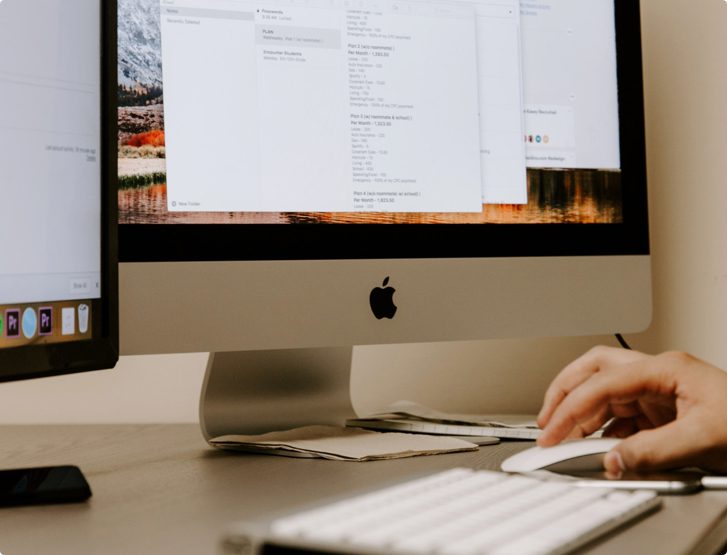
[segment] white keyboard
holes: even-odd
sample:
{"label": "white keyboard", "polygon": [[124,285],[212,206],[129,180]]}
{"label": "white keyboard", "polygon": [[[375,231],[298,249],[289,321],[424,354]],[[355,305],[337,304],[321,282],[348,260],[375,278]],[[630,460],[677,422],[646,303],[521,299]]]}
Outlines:
{"label": "white keyboard", "polygon": [[259,537],[236,538],[260,553],[292,550],[346,553],[439,554],[443,555],[512,554],[518,555],[567,553],[647,512],[659,508],[661,501],[654,493],[643,491],[631,492],[579,487],[564,481],[549,481],[495,472],[454,469],[275,520]]}

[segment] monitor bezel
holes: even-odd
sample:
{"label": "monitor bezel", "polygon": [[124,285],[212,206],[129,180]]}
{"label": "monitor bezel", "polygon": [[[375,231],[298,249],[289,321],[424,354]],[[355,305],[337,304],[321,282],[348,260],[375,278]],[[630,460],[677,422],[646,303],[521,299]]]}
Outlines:
{"label": "monitor bezel", "polygon": [[117,14],[116,3],[99,0],[101,33],[101,124],[100,128],[101,142],[100,163],[102,198],[101,228],[102,232],[101,259],[101,323],[98,331],[92,339],[65,343],[24,346],[0,350],[0,382],[43,377],[95,370],[112,368],[119,358],[118,293],[117,179],[117,121],[116,117],[117,71]]}
{"label": "monitor bezel", "polygon": [[640,15],[640,4],[631,0],[615,0],[621,157],[622,167],[623,223],[603,224],[238,224],[231,225],[207,224],[120,224],[119,229],[119,254],[121,262],[241,261],[270,260],[405,259],[640,255],[649,255],[649,225],[648,221]]}

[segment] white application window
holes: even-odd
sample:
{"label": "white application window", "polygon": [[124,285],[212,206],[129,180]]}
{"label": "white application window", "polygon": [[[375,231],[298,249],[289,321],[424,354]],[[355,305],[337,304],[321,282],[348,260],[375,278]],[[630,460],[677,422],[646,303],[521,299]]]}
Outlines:
{"label": "white application window", "polygon": [[480,108],[480,136],[483,194],[483,204],[527,204],[527,183],[525,153],[525,145],[522,138],[524,129],[521,55],[520,0],[486,0],[472,2],[476,12],[477,26],[479,98]]}
{"label": "white application window", "polygon": [[99,150],[100,136],[100,71],[99,2],[95,0],[0,1],[0,185],[2,192],[0,203],[0,304],[99,297],[101,255],[100,172]]}
{"label": "white application window", "polygon": [[525,130],[528,167],[560,168],[620,169],[618,101],[614,5],[613,0],[521,0],[521,15],[523,42],[523,55]]}
{"label": "white application window", "polygon": [[168,202],[170,211],[312,211],[481,212],[482,186],[475,9],[469,3],[311,0],[304,4],[274,0],[264,2],[191,0],[161,0],[161,19],[167,141]]}

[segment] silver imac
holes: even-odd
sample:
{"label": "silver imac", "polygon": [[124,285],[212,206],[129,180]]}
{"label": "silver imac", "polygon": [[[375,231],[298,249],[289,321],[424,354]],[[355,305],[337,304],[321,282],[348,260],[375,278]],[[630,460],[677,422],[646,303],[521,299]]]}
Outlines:
{"label": "silver imac", "polygon": [[651,303],[639,7],[633,0],[549,0],[537,3],[498,0],[118,0],[120,301],[122,354],[211,351],[200,407],[204,436],[275,429],[313,422],[340,422],[350,413],[349,370],[353,345],[628,332],[646,329],[651,317]]}

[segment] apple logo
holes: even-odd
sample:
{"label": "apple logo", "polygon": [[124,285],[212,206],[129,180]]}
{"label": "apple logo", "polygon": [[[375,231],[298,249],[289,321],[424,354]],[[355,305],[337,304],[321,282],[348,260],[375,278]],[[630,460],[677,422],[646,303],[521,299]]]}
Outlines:
{"label": "apple logo", "polygon": [[393,318],[397,310],[397,306],[393,303],[393,296],[396,290],[390,286],[387,287],[390,278],[386,277],[381,287],[377,287],[372,290],[370,294],[370,305],[375,317],[380,320],[384,318],[391,319]]}

